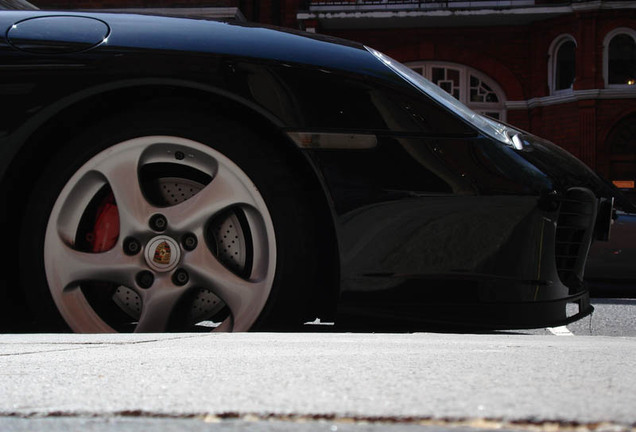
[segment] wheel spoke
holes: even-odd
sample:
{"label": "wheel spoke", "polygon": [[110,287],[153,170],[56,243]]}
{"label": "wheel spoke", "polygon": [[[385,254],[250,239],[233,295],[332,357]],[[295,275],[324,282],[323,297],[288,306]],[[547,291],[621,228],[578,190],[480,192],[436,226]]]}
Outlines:
{"label": "wheel spoke", "polygon": [[60,306],[65,313],[69,315],[68,323],[71,328],[75,330],[80,329],[85,332],[96,333],[111,333],[116,331],[106,323],[102,319],[92,307],[80,289],[67,291],[63,297],[63,304]]}
{"label": "wheel spoke", "polygon": [[155,280],[155,285],[149,290],[143,293],[143,303],[141,315],[138,323],[135,329],[136,333],[152,333],[163,332],[167,330],[169,322],[172,312],[186,290],[184,287],[176,287],[166,278]]}
{"label": "wheel spoke", "polygon": [[258,191],[251,191],[226,167],[220,164],[217,174],[209,184],[191,198],[177,205],[160,210],[170,221],[173,228],[192,231],[201,226],[213,215],[227,208],[238,205],[257,206],[253,194]]}
{"label": "wheel spoke", "polygon": [[124,235],[145,228],[148,218],[154,211],[154,207],[145,199],[139,182],[138,171],[138,164],[143,148],[137,145],[101,161],[93,168],[105,177],[113,192],[119,213],[121,231]]}
{"label": "wheel spoke", "polygon": [[50,283],[51,289],[56,289],[61,292],[83,281],[98,281],[109,282],[132,287],[134,283],[134,276],[141,267],[138,257],[130,257],[124,254],[121,248],[117,247],[103,253],[92,253],[77,251],[62,241],[59,236],[54,234],[48,237],[45,246],[45,253],[47,257],[46,268]]}
{"label": "wheel spoke", "polygon": [[233,329],[233,321],[231,316],[228,316],[220,325],[213,330],[215,332],[231,332]]}
{"label": "wheel spoke", "polygon": [[[265,300],[268,294],[267,285],[264,279],[248,280],[240,277],[233,273],[220,263],[206,247],[200,247],[189,254],[187,262],[189,274],[193,283],[210,289],[225,302],[233,315],[235,330],[248,330],[241,328],[241,324],[245,319],[244,314],[260,313],[260,310],[256,312],[252,309],[253,305]],[[250,317],[251,321],[257,317]]]}
{"label": "wheel spoke", "polygon": [[270,243],[275,240],[269,238],[263,225],[262,215],[255,209],[247,209],[244,213],[247,223],[251,227],[251,232],[250,230],[253,251],[252,256],[253,260],[252,265],[252,273],[256,278],[265,277],[269,269],[271,261],[275,258],[270,250]]}

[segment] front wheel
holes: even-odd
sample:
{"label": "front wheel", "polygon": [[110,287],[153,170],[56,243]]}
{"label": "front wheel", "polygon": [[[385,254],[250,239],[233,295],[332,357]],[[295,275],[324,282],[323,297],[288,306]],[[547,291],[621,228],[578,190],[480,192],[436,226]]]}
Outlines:
{"label": "front wheel", "polygon": [[[285,169],[270,148],[264,150],[253,135],[247,143],[243,131],[240,143],[225,132],[199,137],[176,124],[156,126],[145,126],[129,131],[129,139],[103,139],[96,145],[86,140],[87,134],[67,147],[49,166],[32,197],[25,223],[24,235],[35,227],[41,234],[23,248],[23,263],[30,259],[39,264],[41,272],[23,271],[26,286],[40,318],[50,321],[51,311],[56,311],[74,332],[147,332],[215,330],[247,331],[258,322],[265,322],[275,303],[286,303],[285,310],[293,317],[299,294],[283,268],[310,266],[311,261],[298,236],[307,236],[308,220],[287,220],[302,204],[285,201],[292,197],[302,197],[302,190],[296,190],[289,173],[271,172]],[[99,129],[102,137],[107,132],[103,127]],[[152,129],[163,134],[148,134]]]}

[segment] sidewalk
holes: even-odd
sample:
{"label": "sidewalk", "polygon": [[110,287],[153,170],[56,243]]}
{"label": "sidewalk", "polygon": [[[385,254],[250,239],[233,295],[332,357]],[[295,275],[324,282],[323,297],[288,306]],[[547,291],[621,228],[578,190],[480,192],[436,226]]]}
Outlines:
{"label": "sidewalk", "polygon": [[499,425],[540,423],[581,424],[589,429],[601,422],[616,426],[612,430],[634,430],[636,423],[636,338],[580,337],[565,338],[528,335],[384,334],[292,334],[246,333],[240,334],[130,335],[0,335],[0,420],[31,417],[80,418],[196,418],[203,421],[244,420],[312,421],[318,419],[333,421],[404,421],[411,424],[481,424],[485,419]]}

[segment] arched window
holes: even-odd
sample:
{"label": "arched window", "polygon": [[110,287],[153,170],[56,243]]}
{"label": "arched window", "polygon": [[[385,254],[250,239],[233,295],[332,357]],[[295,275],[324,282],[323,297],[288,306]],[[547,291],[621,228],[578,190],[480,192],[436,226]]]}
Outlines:
{"label": "arched window", "polygon": [[474,69],[467,66],[451,63],[427,62],[419,62],[406,64],[411,68],[442,88],[473,110],[492,118],[506,121],[505,98],[504,93],[495,81]]}
{"label": "arched window", "polygon": [[634,86],[636,89],[636,31],[625,28],[620,28],[611,32],[606,36],[604,46],[604,68],[605,82],[607,87],[617,87]]}
{"label": "arched window", "polygon": [[569,35],[564,35],[555,39],[550,48],[549,75],[549,84],[551,95],[563,91],[571,90],[575,79],[575,63],[576,43],[573,37]]}

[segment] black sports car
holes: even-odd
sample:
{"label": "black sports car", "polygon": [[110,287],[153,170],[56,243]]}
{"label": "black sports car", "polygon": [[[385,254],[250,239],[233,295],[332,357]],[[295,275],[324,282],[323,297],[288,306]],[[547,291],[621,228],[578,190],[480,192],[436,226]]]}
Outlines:
{"label": "black sports car", "polygon": [[336,315],[388,317],[502,328],[558,325],[584,316],[592,311],[582,276],[590,241],[606,236],[614,191],[574,157],[549,142],[473,113],[429,81],[377,51],[355,43],[292,31],[202,20],[120,14],[58,13],[38,11],[5,11],[0,14],[0,198],[0,219],[4,227],[1,289],[10,326],[34,322],[37,329],[71,329],[76,332],[289,329],[314,318],[331,319]]}

